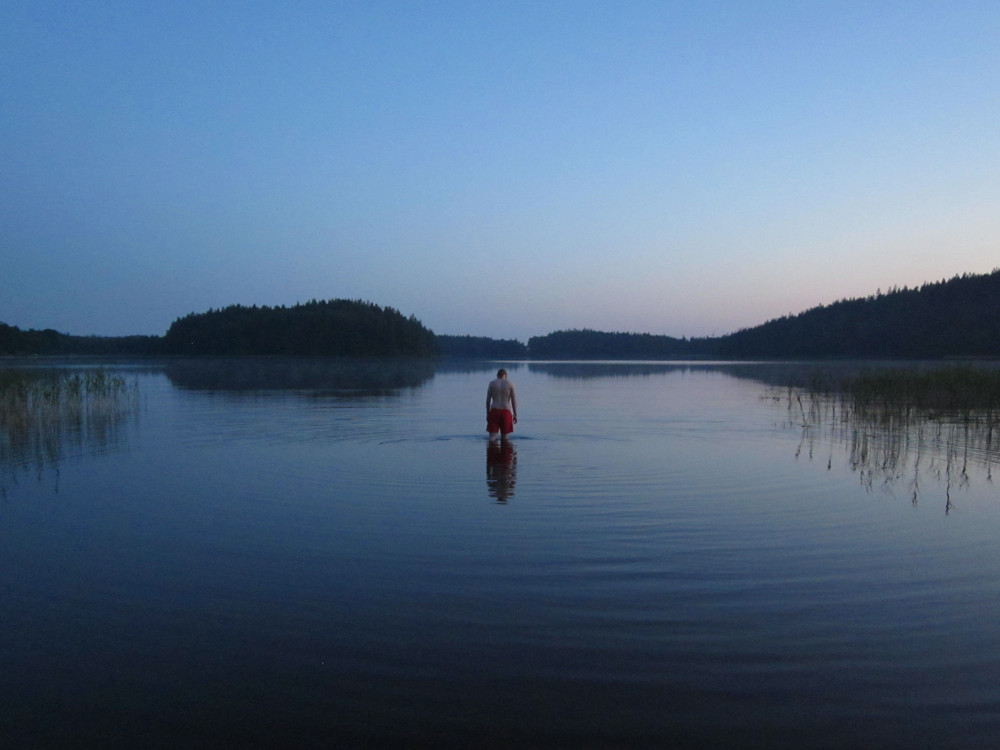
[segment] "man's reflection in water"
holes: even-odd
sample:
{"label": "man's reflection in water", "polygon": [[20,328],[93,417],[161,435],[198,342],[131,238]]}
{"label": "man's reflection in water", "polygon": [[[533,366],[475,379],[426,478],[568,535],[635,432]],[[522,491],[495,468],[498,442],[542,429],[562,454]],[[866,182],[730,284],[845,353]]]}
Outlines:
{"label": "man's reflection in water", "polygon": [[516,482],[516,449],[511,441],[488,441],[487,446],[487,462],[486,467],[488,491],[490,496],[503,503],[514,494],[514,486]]}

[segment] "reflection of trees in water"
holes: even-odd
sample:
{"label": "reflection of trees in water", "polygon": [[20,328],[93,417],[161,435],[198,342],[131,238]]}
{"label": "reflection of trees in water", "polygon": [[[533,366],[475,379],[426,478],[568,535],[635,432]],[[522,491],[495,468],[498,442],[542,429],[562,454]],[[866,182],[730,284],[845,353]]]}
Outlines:
{"label": "reflection of trees in water", "polygon": [[885,360],[796,361],[729,361],[699,360],[695,361],[551,361],[526,363],[529,371],[567,379],[593,379],[659,375],[680,372],[716,372],[742,380],[749,380],[773,387],[795,387],[808,391],[833,392],[850,383],[874,383],[880,379],[898,392],[909,389],[909,395],[934,392],[934,388],[928,389],[928,381],[935,381],[954,390],[973,388],[980,395],[987,389],[996,390],[1000,383],[1000,362],[979,361],[963,366],[955,361],[924,361],[904,362]]}
{"label": "reflection of trees in water", "polygon": [[434,376],[435,360],[423,359],[385,358],[372,359],[330,358],[241,357],[221,359],[175,360],[167,365],[166,372],[171,382],[180,388],[209,391],[300,390],[323,394],[357,396],[390,394],[401,389],[420,387]]}
{"label": "reflection of trees in water", "polygon": [[530,372],[542,373],[557,378],[589,380],[602,378],[639,377],[691,370],[692,366],[680,363],[651,362],[614,362],[559,361],[555,362],[528,362],[528,368]]}
{"label": "reflection of trees in water", "polygon": [[826,384],[839,382],[865,369],[879,369],[889,364],[856,361],[826,362],[809,362],[781,361],[771,362],[749,361],[742,362],[699,360],[695,361],[578,361],[528,362],[528,371],[546,374],[556,378],[575,379],[586,379],[642,377],[675,373],[704,372],[718,372],[738,379],[756,381],[770,386],[812,388],[819,383]]}
{"label": "reflection of trees in water", "polygon": [[511,373],[515,373],[522,368],[523,364],[517,360],[509,362],[502,360],[488,360],[453,358],[444,358],[436,361],[435,366],[435,372],[441,374],[465,374],[486,373],[493,377],[501,367]]}
{"label": "reflection of trees in water", "polygon": [[69,455],[94,455],[118,449],[124,441],[124,426],[127,418],[139,412],[138,384],[128,384],[124,377],[101,369],[81,370],[30,370],[12,369],[0,371],[0,495],[6,496],[8,484],[17,484],[20,474],[33,471],[41,478],[49,468],[58,473],[59,463]]}
{"label": "reflection of trees in water", "polygon": [[916,506],[921,497],[923,483],[930,481],[943,486],[946,513],[952,509],[952,490],[970,486],[973,474],[981,474],[985,482],[992,482],[992,470],[1000,460],[1000,415],[991,408],[931,408],[862,399],[850,394],[807,393],[789,387],[785,395],[773,397],[786,403],[790,425],[801,428],[803,432],[795,455],[815,459],[818,448],[826,448],[826,468],[832,469],[835,446],[843,446],[849,467],[858,474],[864,487],[870,491],[878,487],[891,492],[902,486]]}

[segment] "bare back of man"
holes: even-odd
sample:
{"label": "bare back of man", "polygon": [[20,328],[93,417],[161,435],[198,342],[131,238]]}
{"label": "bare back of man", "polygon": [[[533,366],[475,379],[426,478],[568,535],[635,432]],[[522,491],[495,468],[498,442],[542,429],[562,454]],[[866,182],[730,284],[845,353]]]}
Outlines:
{"label": "bare back of man", "polygon": [[504,409],[511,410],[511,403],[514,393],[514,388],[512,383],[505,379],[498,378],[490,382],[488,389],[488,398],[490,402],[490,408]]}
{"label": "bare back of man", "polygon": [[488,386],[486,399],[487,419],[487,429],[489,433],[490,440],[496,440],[499,435],[506,438],[507,434],[513,431],[513,424],[517,422],[517,405],[514,385],[508,380],[506,371],[501,369],[497,374],[497,378],[491,381]]}

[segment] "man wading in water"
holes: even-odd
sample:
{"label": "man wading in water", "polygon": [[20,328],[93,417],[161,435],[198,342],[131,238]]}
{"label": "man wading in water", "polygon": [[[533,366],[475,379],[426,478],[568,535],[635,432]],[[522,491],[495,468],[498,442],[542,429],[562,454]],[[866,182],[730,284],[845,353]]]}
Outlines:
{"label": "man wading in water", "polygon": [[505,441],[508,434],[513,432],[513,426],[517,421],[517,406],[514,385],[507,378],[507,371],[501,368],[497,373],[497,378],[489,383],[486,400],[487,416],[487,429],[490,441],[497,441],[498,434]]}

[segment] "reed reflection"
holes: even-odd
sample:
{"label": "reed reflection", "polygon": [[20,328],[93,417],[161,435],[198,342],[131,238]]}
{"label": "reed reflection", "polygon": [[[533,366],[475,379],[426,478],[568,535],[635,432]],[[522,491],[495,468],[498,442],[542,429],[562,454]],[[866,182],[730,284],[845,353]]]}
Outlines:
{"label": "reed reflection", "polygon": [[503,441],[488,441],[487,446],[486,471],[487,484],[489,496],[504,504],[513,495],[516,482],[517,453],[512,441],[505,440]]}
{"label": "reed reflection", "polygon": [[48,470],[58,475],[58,466],[67,456],[96,455],[120,449],[125,441],[125,427],[129,418],[137,415],[139,407],[138,385],[126,383],[125,377],[99,369],[86,370],[52,369],[37,370],[23,369],[0,370],[0,496],[6,497],[9,486],[16,485],[23,474],[34,471],[40,480]]}
{"label": "reed reflection", "polygon": [[843,449],[847,464],[868,491],[904,488],[914,507],[919,503],[926,485],[932,483],[943,488],[945,513],[953,509],[953,490],[971,486],[974,477],[991,484],[993,467],[1000,462],[1000,414],[990,405],[916,405],[910,401],[900,402],[855,391],[838,393],[807,392],[789,388],[783,397],[788,411],[788,424],[802,429],[795,456],[815,460],[819,450],[825,450],[826,469],[832,469],[837,445]]}

